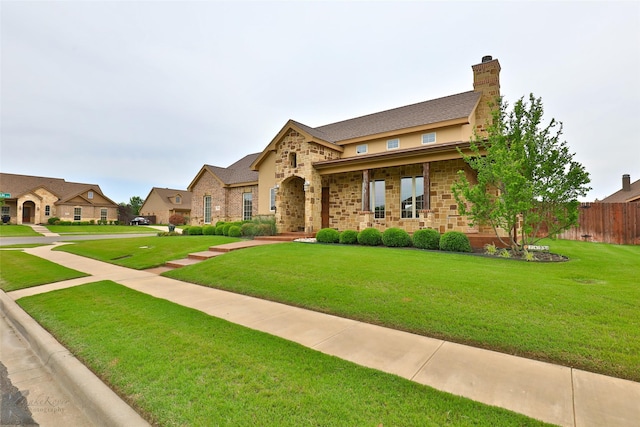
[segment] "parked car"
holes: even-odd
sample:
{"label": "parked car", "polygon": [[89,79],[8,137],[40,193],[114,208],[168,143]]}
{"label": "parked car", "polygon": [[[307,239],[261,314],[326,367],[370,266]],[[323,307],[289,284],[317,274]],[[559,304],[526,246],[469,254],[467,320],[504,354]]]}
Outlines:
{"label": "parked car", "polygon": [[143,217],[137,217],[132,220],[131,219],[130,225],[149,225],[150,223],[151,222],[147,219]]}

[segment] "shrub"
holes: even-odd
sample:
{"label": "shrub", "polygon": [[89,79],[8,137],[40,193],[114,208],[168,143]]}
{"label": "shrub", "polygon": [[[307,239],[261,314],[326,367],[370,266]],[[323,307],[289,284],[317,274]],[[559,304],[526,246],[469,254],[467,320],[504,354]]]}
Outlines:
{"label": "shrub", "polygon": [[411,246],[411,238],[408,233],[404,230],[396,227],[392,227],[385,230],[382,234],[382,242],[385,246],[390,247],[404,247]]}
{"label": "shrub", "polygon": [[438,250],[440,247],[440,234],[437,230],[433,229],[421,229],[414,232],[413,237],[413,244],[416,248],[434,250]]}
{"label": "shrub", "polygon": [[55,222],[60,222],[60,218],[56,217],[52,217],[48,219],[48,224],[50,225],[54,225],[57,223]]}
{"label": "shrub", "polygon": [[216,226],[208,225],[203,227],[202,232],[203,235],[215,235]]}
{"label": "shrub", "polygon": [[359,244],[369,246],[379,246],[382,242],[382,235],[380,231],[374,228],[366,228],[358,233],[357,240]]}
{"label": "shrub", "polygon": [[223,235],[225,236],[229,236],[229,231],[230,227],[234,224],[230,223],[224,223],[222,227],[223,231]]}
{"label": "shrub", "polygon": [[325,228],[318,231],[316,235],[316,240],[321,243],[338,243],[340,234],[338,231],[332,228]]}
{"label": "shrub", "polygon": [[358,234],[357,231],[353,230],[344,230],[344,231],[340,233],[339,242],[339,243],[344,244],[356,244],[357,242],[357,238]]}
{"label": "shrub", "polygon": [[450,231],[443,234],[440,239],[440,249],[444,251],[463,252],[470,252],[472,251],[470,243],[468,237],[464,233],[456,231]]}
{"label": "shrub", "polygon": [[169,224],[176,225],[183,225],[186,223],[185,219],[182,215],[176,214],[174,214],[169,217]]}
{"label": "shrub", "polygon": [[200,226],[192,226],[188,228],[188,235],[202,235],[203,233],[203,228]]}
{"label": "shrub", "polygon": [[264,236],[275,235],[275,224],[264,223],[260,223],[257,227],[257,234],[255,235]]}
{"label": "shrub", "polygon": [[221,237],[224,233],[223,230],[224,226],[224,223],[220,224],[217,224],[215,227],[215,235],[220,235]]}
{"label": "shrub", "polygon": [[229,237],[241,237],[242,235],[242,231],[240,226],[236,225],[232,225],[229,229],[228,234]]}
{"label": "shrub", "polygon": [[258,231],[258,225],[254,223],[243,223],[241,227],[241,231],[243,236],[252,237],[256,236]]}

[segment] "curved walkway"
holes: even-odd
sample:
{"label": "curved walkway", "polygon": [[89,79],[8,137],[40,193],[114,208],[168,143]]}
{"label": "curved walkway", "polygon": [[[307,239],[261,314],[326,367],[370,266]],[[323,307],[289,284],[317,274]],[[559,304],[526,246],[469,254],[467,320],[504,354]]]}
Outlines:
{"label": "curved walkway", "polygon": [[448,392],[491,405],[502,407],[541,420],[563,426],[583,427],[598,426],[636,426],[640,416],[640,383],[611,377],[416,335],[206,287],[185,283],[148,272],[129,269],[59,251],[51,251],[51,246],[27,249],[26,252],[93,276],[16,291],[7,294],[14,300],[24,296],[101,280],[111,280],[138,291],[174,302],[235,323],[284,338],[337,357],[399,376]]}

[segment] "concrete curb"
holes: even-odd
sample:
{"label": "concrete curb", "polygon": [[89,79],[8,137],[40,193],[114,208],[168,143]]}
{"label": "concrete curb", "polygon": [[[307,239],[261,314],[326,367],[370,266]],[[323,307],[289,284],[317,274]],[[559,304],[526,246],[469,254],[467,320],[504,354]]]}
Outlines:
{"label": "concrete curb", "polygon": [[95,426],[151,426],[137,413],[54,338],[12,300],[4,291],[0,291],[0,308],[11,325],[29,344],[35,353],[49,370],[58,383],[68,392]]}

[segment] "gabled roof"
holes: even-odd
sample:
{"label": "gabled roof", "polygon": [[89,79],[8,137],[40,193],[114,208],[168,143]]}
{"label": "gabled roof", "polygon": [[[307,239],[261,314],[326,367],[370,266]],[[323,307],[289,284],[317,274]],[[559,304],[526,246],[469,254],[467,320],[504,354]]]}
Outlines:
{"label": "gabled roof", "polygon": [[640,202],[640,179],[630,184],[630,190],[628,191],[621,189],[600,201],[606,203],[621,203]]}
{"label": "gabled roof", "polygon": [[211,165],[204,165],[194,179],[187,188],[191,189],[195,184],[202,174],[203,172],[207,171],[214,175],[224,186],[233,186],[243,184],[258,183],[258,172],[250,169],[251,165],[260,154],[261,153],[254,153],[246,156],[236,162],[225,168]]}
{"label": "gabled roof", "polygon": [[[4,193],[10,193],[12,200],[42,187],[58,197],[58,203],[63,203],[80,195],[88,191],[93,191],[103,197],[110,203],[117,204],[105,196],[100,188],[98,184],[92,184],[69,182],[59,178],[41,177],[35,176],[4,173],[0,173],[0,191]],[[87,201],[88,204],[92,202]]]}
{"label": "gabled roof", "polygon": [[325,136],[327,141],[337,143],[351,139],[393,131],[460,119],[468,119],[480,100],[481,92],[469,91],[458,94],[405,106],[318,127],[314,130]]}
{"label": "gabled roof", "polygon": [[269,152],[274,150],[277,143],[286,133],[290,129],[294,129],[307,135],[314,142],[328,146],[339,151],[344,151],[341,145],[355,139],[424,126],[455,121],[467,122],[481,99],[481,92],[470,91],[396,108],[338,122],[314,128],[290,119],[258,157],[252,166],[255,171]]}
{"label": "gabled roof", "polygon": [[[145,200],[148,200],[152,193],[156,193],[160,199],[167,207],[172,208],[176,206],[180,206],[184,208],[190,208],[191,204],[192,197],[192,193],[187,190],[173,189],[165,188],[153,187],[149,194]],[[178,195],[182,197],[182,201],[181,204],[177,205],[170,200]]]}

